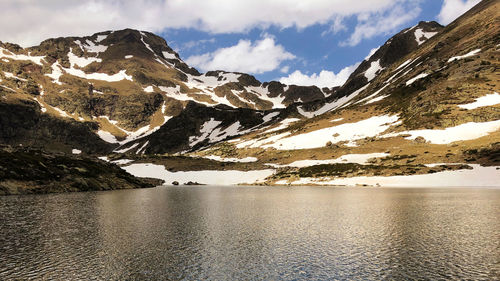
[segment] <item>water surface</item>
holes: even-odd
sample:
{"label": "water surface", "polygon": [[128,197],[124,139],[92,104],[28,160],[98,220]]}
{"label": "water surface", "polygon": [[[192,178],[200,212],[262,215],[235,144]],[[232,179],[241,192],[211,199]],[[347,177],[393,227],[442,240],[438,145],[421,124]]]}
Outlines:
{"label": "water surface", "polygon": [[207,187],[159,187],[151,189],[27,196],[0,197],[0,280],[18,279],[99,280],[200,280],[404,280],[408,279],[433,280],[500,280],[500,189],[375,189],[308,187]]}

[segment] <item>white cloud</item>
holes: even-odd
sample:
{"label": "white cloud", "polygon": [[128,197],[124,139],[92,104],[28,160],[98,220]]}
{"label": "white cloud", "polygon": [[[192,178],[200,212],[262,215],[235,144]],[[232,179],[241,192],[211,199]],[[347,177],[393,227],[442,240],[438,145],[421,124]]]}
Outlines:
{"label": "white cloud", "polygon": [[193,49],[191,48],[199,47],[206,44],[212,44],[216,42],[215,38],[210,38],[212,39],[205,39],[194,41],[189,41],[183,44],[182,45],[182,49]]}
{"label": "white cloud", "polygon": [[259,74],[277,69],[283,61],[294,59],[294,55],[286,51],[283,46],[276,44],[274,38],[270,37],[266,37],[253,43],[249,40],[240,40],[237,45],[218,49],[212,53],[208,53],[192,56],[185,60],[190,65],[197,67],[203,71],[218,70],[222,70],[255,74]]}
{"label": "white cloud", "polygon": [[446,25],[450,23],[467,11],[480,2],[480,0],[464,0],[466,1],[458,0],[444,0],[444,2],[438,17],[439,22]]}
{"label": "white cloud", "polygon": [[[264,29],[270,26],[276,26],[280,28],[295,27],[299,29],[318,24],[332,25],[332,33],[346,29],[341,19],[352,16],[379,14],[392,10],[402,3],[412,3],[416,0],[365,0],[361,1],[343,0],[260,0],[246,1],[224,0],[143,0],[126,1],[122,0],[23,0],[21,1],[0,1],[0,10],[3,14],[0,18],[0,40],[19,43],[24,46],[38,44],[41,40],[52,37],[89,35],[99,31],[129,28],[160,32],[168,28],[191,28],[212,33],[225,33],[244,32],[256,27]],[[368,37],[369,33],[361,33],[353,42]],[[413,11],[404,9],[398,15],[404,15]]]}
{"label": "white cloud", "polygon": [[323,70],[318,74],[314,73],[311,75],[303,74],[301,71],[297,70],[290,74],[289,76],[279,79],[280,82],[284,84],[293,85],[309,86],[314,85],[320,87],[329,87],[340,86],[344,84],[349,77],[352,72],[359,66],[359,62],[357,64],[350,66],[344,68],[337,74],[331,71]]}
{"label": "white cloud", "polygon": [[360,43],[364,39],[368,39],[378,35],[384,35],[393,33],[404,24],[416,18],[420,14],[421,10],[416,4],[420,1],[416,1],[415,5],[410,5],[408,8],[403,5],[395,5],[390,11],[386,12],[371,14],[363,13],[358,16],[358,23],[354,31],[348,39],[340,44],[342,46],[354,46]]}
{"label": "white cloud", "polygon": [[280,70],[280,72],[284,73],[288,73],[289,72],[289,68],[291,68],[287,65],[288,66],[283,66]]}

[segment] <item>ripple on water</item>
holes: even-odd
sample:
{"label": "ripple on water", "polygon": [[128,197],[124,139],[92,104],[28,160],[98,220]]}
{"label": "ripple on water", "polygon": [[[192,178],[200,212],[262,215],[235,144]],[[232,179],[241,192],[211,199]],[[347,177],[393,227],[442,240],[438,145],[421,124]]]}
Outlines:
{"label": "ripple on water", "polygon": [[394,279],[499,280],[500,269],[500,190],[453,189],[373,189],[224,187],[161,187],[153,189],[29,196],[0,197],[0,279],[54,279],[65,280],[86,279],[103,280],[146,279],[277,280],[369,280]]}

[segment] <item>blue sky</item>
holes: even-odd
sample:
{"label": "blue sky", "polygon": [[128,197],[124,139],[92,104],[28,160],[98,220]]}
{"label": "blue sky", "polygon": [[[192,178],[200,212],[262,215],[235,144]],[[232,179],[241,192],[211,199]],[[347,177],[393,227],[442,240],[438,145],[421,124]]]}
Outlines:
{"label": "blue sky", "polygon": [[24,47],[34,45],[47,38],[63,36],[83,36],[106,30],[129,28],[151,31],[164,37],[172,48],[176,50],[186,62],[202,71],[222,69],[253,74],[261,81],[280,80],[295,84],[340,85],[371,50],[381,45],[394,34],[421,21],[435,20],[445,25],[479,2],[479,0],[280,0],[137,0],[133,1],[117,0],[52,0],[48,1],[28,0],[23,1],[6,0],[0,2],[0,25],[10,27],[0,29],[0,41],[15,42]]}
{"label": "blue sky", "polygon": [[[359,22],[357,14],[343,18],[344,28],[336,32],[331,31],[331,22],[314,24],[304,28],[290,27],[284,28],[274,25],[263,28],[258,26],[243,32],[221,33],[221,34],[202,31],[192,28],[168,29],[160,34],[180,54],[182,58],[202,71],[215,70],[219,64],[200,63],[191,58],[206,54],[212,54],[222,48],[230,48],[238,45],[240,40],[247,40],[254,44],[264,38],[272,38],[275,45],[282,46],[285,51],[293,55],[295,57],[282,60],[277,67],[271,70],[256,71],[246,67],[230,69],[226,66],[219,68],[225,70],[240,71],[252,74],[262,81],[278,80],[296,71],[307,76],[318,75],[322,71],[329,71],[337,74],[344,68],[355,65],[363,60],[371,50],[381,45],[394,34],[407,27],[411,27],[421,21],[443,21],[439,16],[443,6],[443,1],[428,0],[424,1],[413,1],[414,3],[407,5],[408,10],[413,8],[413,14],[399,24],[384,31],[362,39],[357,42],[348,43]],[[351,67],[351,72],[355,67]]]}

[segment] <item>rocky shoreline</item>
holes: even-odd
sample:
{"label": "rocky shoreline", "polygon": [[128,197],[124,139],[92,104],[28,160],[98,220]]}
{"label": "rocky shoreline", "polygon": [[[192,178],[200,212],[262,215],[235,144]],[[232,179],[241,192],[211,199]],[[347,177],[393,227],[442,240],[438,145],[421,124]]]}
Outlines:
{"label": "rocky shoreline", "polygon": [[144,178],[137,178],[123,170],[117,165],[93,158],[76,155],[55,154],[38,150],[18,148],[2,147],[0,151],[0,195],[39,194],[66,192],[91,191],[99,191],[121,189],[144,188],[154,187],[162,184],[163,180]]}

